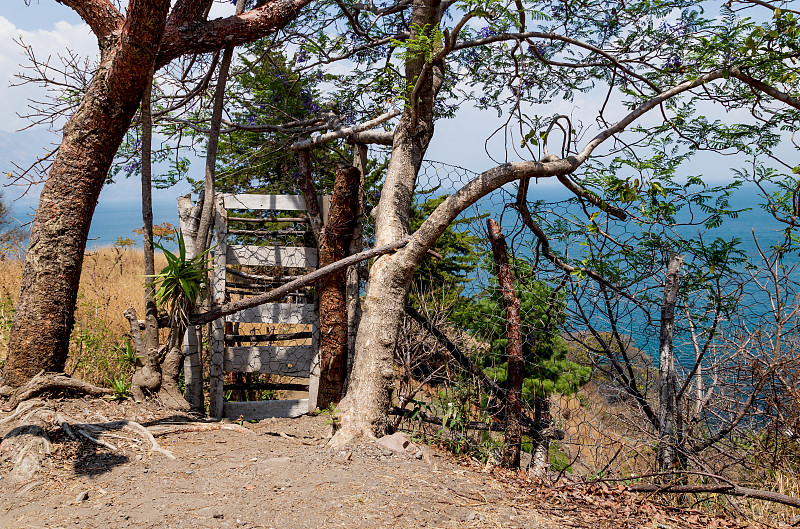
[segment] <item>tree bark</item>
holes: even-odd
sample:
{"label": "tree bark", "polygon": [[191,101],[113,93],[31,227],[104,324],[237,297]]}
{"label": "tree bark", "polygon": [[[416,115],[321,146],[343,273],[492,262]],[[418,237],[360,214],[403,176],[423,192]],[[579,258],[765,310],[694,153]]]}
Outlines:
{"label": "tree bark", "polygon": [[138,107],[159,47],[170,0],[131,1],[128,9],[128,17],[116,43],[101,43],[101,61],[80,106],[65,126],[63,140],[41,193],[39,206],[33,222],[19,298],[9,340],[9,355],[3,373],[4,384],[19,386],[42,370],[61,371],[66,361],[80,275],[90,223],[99,194],[115,154]]}
{"label": "tree bark", "polygon": [[[402,320],[405,298],[419,257],[407,254],[408,247],[395,254],[381,257],[372,265],[356,342],[356,354],[347,394],[341,403],[341,428],[330,442],[334,446],[342,446],[357,437],[373,438],[384,434],[389,423],[387,413],[394,383],[393,349]],[[407,104],[396,128],[390,161],[375,220],[375,246],[406,237],[417,174],[433,133],[433,104],[444,75],[441,61],[428,66],[421,57],[406,61],[405,79],[411,86],[418,85],[416,100]],[[419,0],[414,3],[410,27],[424,28],[436,27],[440,18],[440,0]]]}
{"label": "tree bark", "polygon": [[178,2],[175,9],[183,15],[171,19],[171,25],[165,29],[170,0],[130,0],[124,18],[108,0],[76,0],[69,3],[88,23],[98,38],[101,53],[98,68],[77,110],[65,125],[63,139],[40,196],[40,202],[32,226],[19,299],[9,341],[9,355],[3,371],[3,385],[20,386],[41,370],[61,371],[66,361],[79,280],[90,223],[99,194],[117,150],[133,118],[152,70],[183,54],[213,50],[254,40],[292,20],[309,0],[276,0],[242,15],[211,21],[201,20],[210,1],[200,10],[198,2]]}
{"label": "tree bark", "polygon": [[[361,305],[361,277],[360,273],[361,263],[347,269],[346,289],[348,346],[345,387],[349,378],[354,358],[356,337],[362,312]],[[356,219],[353,232],[350,241],[349,255],[355,255],[364,250],[363,236],[364,216],[364,191],[368,149],[366,145],[360,144],[354,144],[354,165],[360,173],[357,198]]]}
{"label": "tree bark", "polygon": [[[319,354],[321,366],[317,406],[322,409],[339,402],[342,396],[346,374],[348,341],[348,319],[346,299],[346,269],[341,269],[322,278],[319,283],[319,309],[320,323]],[[358,197],[358,182],[360,174],[356,167],[341,164],[336,171],[334,188],[329,213],[320,237],[319,252],[319,266],[325,266],[338,261],[347,256],[355,223]]]}
{"label": "tree bark", "polygon": [[676,425],[676,386],[677,382],[674,363],[673,346],[674,313],[679,283],[680,270],[683,259],[678,253],[670,252],[666,274],[661,319],[661,327],[659,345],[659,433],[658,466],[664,469],[672,469],[678,461],[676,450],[678,443]]}
{"label": "tree bark", "polygon": [[522,404],[521,395],[524,367],[522,351],[522,341],[520,311],[520,302],[515,293],[514,280],[509,261],[507,246],[498,223],[492,219],[487,219],[487,229],[492,248],[497,278],[502,294],[502,299],[506,314],[506,322],[507,344],[506,351],[507,371],[505,448],[502,455],[501,464],[508,468],[519,468],[522,434],[520,419],[522,412]]}
{"label": "tree bark", "polygon": [[[151,70],[143,95],[141,106],[142,138],[141,169],[143,236],[144,264],[144,291],[145,319],[144,340],[134,340],[135,345],[141,344],[141,349],[137,348],[137,359],[134,376],[136,389],[133,393],[135,400],[139,401],[145,396],[140,388],[145,387],[151,392],[160,388],[161,376],[159,361],[159,336],[158,313],[155,297],[155,271],[153,235],[152,188],[152,165],[151,161],[152,131],[151,97],[153,78],[153,71]],[[145,380],[150,380],[145,384],[141,384]],[[133,322],[138,326],[138,320]]]}

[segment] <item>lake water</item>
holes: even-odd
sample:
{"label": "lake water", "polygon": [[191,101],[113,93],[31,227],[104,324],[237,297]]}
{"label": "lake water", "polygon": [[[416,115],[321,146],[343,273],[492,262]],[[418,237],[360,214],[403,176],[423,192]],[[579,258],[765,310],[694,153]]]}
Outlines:
{"label": "lake water", "polygon": [[[134,200],[127,202],[98,203],[91,225],[87,245],[87,249],[109,246],[113,245],[118,238],[131,238],[136,242],[136,246],[142,248],[142,236],[134,233],[134,230],[141,229],[143,223],[140,199],[137,195]],[[177,201],[171,201],[159,201],[153,205],[154,224],[160,224],[166,222],[178,227]]]}
{"label": "lake water", "polygon": [[[757,257],[757,249],[753,239],[752,232],[757,236],[763,249],[783,240],[783,236],[780,231],[782,227],[771,215],[759,207],[754,190],[745,188],[736,193],[733,199],[733,207],[737,209],[751,208],[751,210],[741,213],[737,219],[727,219],[720,228],[707,232],[708,236],[717,236],[725,238],[737,237],[742,241],[740,247],[751,259]],[[141,247],[141,236],[133,232],[142,226],[140,202],[138,195],[129,202],[99,202],[92,221],[87,249],[113,245],[118,238],[131,238],[136,242],[136,246]],[[656,356],[658,329],[658,321],[654,321],[653,325],[645,326],[641,318],[630,323],[627,331],[636,341],[637,346],[645,350],[652,356]],[[154,205],[154,224],[166,222],[178,226],[177,206],[175,200],[159,200]],[[490,201],[479,205],[479,213],[488,213],[496,218],[500,218],[501,205],[494,196],[495,203]],[[566,197],[561,192],[543,192],[541,198],[548,200],[558,200]],[[678,354],[682,364],[687,364],[694,355],[690,350],[679,350]],[[790,264],[797,261],[797,251],[786,260]],[[504,218],[512,220],[515,214],[507,212]],[[477,223],[471,227],[476,230],[481,226]],[[691,228],[696,235],[698,228]],[[475,214],[474,210],[466,214]]]}

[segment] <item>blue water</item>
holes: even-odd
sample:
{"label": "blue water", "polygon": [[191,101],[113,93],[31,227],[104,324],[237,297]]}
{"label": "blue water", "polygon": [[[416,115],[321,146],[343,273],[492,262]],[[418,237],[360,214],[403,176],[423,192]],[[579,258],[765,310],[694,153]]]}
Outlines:
{"label": "blue water", "polygon": [[[763,250],[783,240],[782,225],[758,205],[759,201],[754,189],[743,188],[734,195],[731,205],[736,209],[749,209],[734,219],[727,219],[720,228],[706,232],[704,236],[729,239],[735,237],[741,240],[740,249],[752,260],[756,260],[758,255],[753,236],[754,232]],[[92,221],[87,248],[91,249],[115,244],[118,238],[129,238],[134,240],[137,247],[141,247],[142,237],[133,232],[142,226],[140,202],[138,195],[129,202],[99,202]],[[658,313],[651,313],[652,322],[648,326],[642,313],[628,321],[627,328],[622,330],[634,339],[637,346],[652,356],[657,357]],[[506,233],[510,233],[517,214],[508,210],[503,215],[502,200],[508,200],[510,196],[499,197],[495,195],[478,205],[478,209],[466,212],[466,214],[487,213],[498,220],[503,217],[503,228]],[[154,204],[154,224],[168,222],[177,227],[178,221],[176,200],[161,199]],[[695,353],[689,348],[678,346],[677,356],[681,364],[689,365]],[[548,201],[560,200],[566,198],[562,191],[546,190],[538,193],[540,197]],[[797,263],[798,251],[786,256],[786,264]],[[469,226],[475,231],[485,231],[485,220]],[[684,228],[686,234],[697,235],[698,227]],[[486,286],[487,278],[483,275],[474,287]],[[525,256],[524,244],[519,244],[516,251]],[[523,239],[532,240],[532,234],[525,233]],[[599,330],[609,330],[602,328],[602,323],[598,322]]]}
{"label": "blue water", "polygon": [[[86,249],[91,249],[114,245],[118,238],[128,238],[133,239],[137,247],[142,248],[142,236],[135,233],[134,231],[141,228],[143,223],[140,200],[138,196],[129,202],[99,202],[92,220]],[[176,227],[178,226],[177,200],[162,200],[154,203],[153,208],[154,224],[169,223]]]}
{"label": "blue water", "polygon": [[[680,226],[674,230],[685,237],[702,236],[707,243],[717,237],[726,240],[739,239],[738,248],[750,263],[764,269],[764,262],[759,256],[754,236],[763,251],[769,255],[772,246],[784,242],[783,229],[787,226],[779,222],[759,205],[763,201],[754,186],[745,186],[734,193],[731,202],[731,209],[742,210],[736,218],[727,218],[719,228],[708,230],[698,226]],[[660,328],[660,309],[659,302],[662,296],[663,266],[657,266],[651,282],[653,301],[647,305],[649,314],[634,308],[618,320],[619,332],[633,339],[634,345],[646,353],[658,363],[658,339]],[[531,241],[535,240],[533,234],[518,225],[516,211],[504,208],[504,204],[513,201],[513,196],[506,194],[485,199],[467,215],[488,214],[496,220],[500,221],[512,251],[519,257],[532,258]],[[689,343],[689,334],[686,321],[681,311],[676,317],[675,353],[678,363],[685,367],[693,365],[695,354]],[[746,304],[753,317],[769,310],[769,299],[751,283],[745,290],[742,305]],[[559,190],[543,189],[529,195],[538,197],[549,204],[569,197]],[[628,222],[609,228],[614,236],[630,236],[642,229]],[[475,294],[490,284],[487,272],[478,272],[474,282],[467,288],[474,289]],[[601,315],[595,314],[591,319],[593,325],[600,333],[612,330],[609,322]],[[579,333],[586,330],[586,324],[573,317],[568,320],[565,330]],[[786,254],[782,263],[789,266],[798,263],[798,247]],[[471,224],[471,230],[485,234],[485,220]],[[582,253],[576,240],[570,248],[569,254],[573,257]],[[582,299],[584,309],[590,310],[590,305],[598,303],[589,296]],[[558,241],[550,240],[554,250],[563,252],[564,248]],[[540,275],[541,279],[560,277],[561,273]],[[585,219],[585,215],[579,211],[568,210],[577,216]],[[683,212],[677,220],[684,222],[689,218]],[[568,312],[577,313],[574,301]],[[736,267],[743,272],[744,265]],[[593,280],[586,280],[589,284],[594,285]],[[627,302],[619,300],[624,307]]]}

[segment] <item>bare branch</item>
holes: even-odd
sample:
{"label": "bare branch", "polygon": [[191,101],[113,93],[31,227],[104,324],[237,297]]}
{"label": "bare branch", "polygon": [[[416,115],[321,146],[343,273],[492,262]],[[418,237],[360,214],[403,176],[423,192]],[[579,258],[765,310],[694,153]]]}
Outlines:
{"label": "bare branch", "polygon": [[400,110],[395,109],[373,119],[357,125],[350,127],[341,128],[337,130],[309,139],[296,142],[290,146],[292,150],[300,150],[304,149],[327,142],[353,135],[373,128],[401,114]]}
{"label": "bare branch", "polygon": [[353,255],[312,272],[282,286],[262,294],[216,307],[207,312],[190,317],[190,323],[194,325],[201,325],[230,314],[276,300],[307,285],[312,283],[325,276],[362,261],[395,251],[409,244],[409,237],[388,244]]}

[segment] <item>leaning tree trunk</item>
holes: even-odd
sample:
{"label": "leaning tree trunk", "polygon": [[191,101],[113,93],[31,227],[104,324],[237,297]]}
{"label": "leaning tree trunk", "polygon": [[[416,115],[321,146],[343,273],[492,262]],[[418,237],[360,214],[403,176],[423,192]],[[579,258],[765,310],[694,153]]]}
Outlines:
{"label": "leaning tree trunk", "polygon": [[[415,267],[424,254],[415,249],[406,248],[395,254],[381,257],[372,265],[356,341],[356,354],[347,393],[339,407],[342,411],[341,428],[331,442],[335,446],[340,446],[359,436],[370,438],[384,434],[388,425],[387,413],[394,383],[393,352],[404,312],[404,303]],[[375,219],[375,245],[379,246],[404,238],[408,233],[408,224],[417,175],[433,133],[433,104],[443,78],[443,63],[426,65],[423,58],[407,61],[405,75],[410,85],[419,84],[418,98],[406,107],[396,128],[390,161]],[[415,3],[411,19],[412,27],[434,27],[438,24],[440,0],[425,0]]]}
{"label": "leaning tree trunk", "polygon": [[118,37],[101,40],[101,62],[79,107],[64,128],[63,140],[41,193],[39,205],[32,225],[19,299],[10,334],[8,358],[3,371],[3,385],[19,386],[41,371],[62,371],[66,361],[80,276],[91,219],[102,187],[116,152],[138,107],[155,61],[169,6],[169,0],[132,3],[135,13],[129,13],[131,23],[125,25]]}

